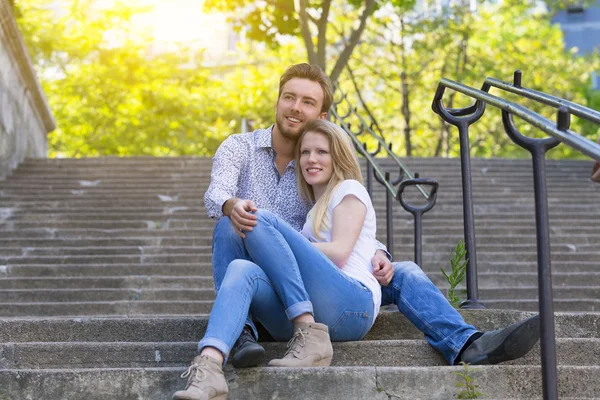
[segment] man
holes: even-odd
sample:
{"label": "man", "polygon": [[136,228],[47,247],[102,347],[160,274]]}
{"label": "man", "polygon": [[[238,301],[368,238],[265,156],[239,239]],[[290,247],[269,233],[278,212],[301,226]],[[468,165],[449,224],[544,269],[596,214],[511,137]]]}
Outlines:
{"label": "man", "polygon": [[[215,287],[218,292],[228,264],[236,258],[249,259],[244,240],[244,232],[251,231],[256,224],[256,217],[252,214],[260,207],[277,214],[297,230],[301,230],[311,205],[299,196],[294,173],[294,147],[306,121],[318,118],[324,119],[332,103],[333,93],[330,81],[320,68],[305,63],[289,67],[281,77],[276,108],[276,123],[271,127],[240,135],[232,135],[221,144],[214,158],[210,186],[205,195],[205,203],[209,216],[219,220],[214,230],[213,243],[213,272]],[[537,316],[500,330],[483,333],[465,322],[460,314],[456,311],[416,264],[411,262],[391,263],[382,245],[372,259],[374,275],[382,287],[382,305],[396,304],[401,312],[424,333],[428,342],[444,355],[450,365],[463,361],[472,364],[493,364],[521,357],[529,351],[539,338],[539,321]],[[236,368],[259,365],[264,359],[264,349],[256,341],[257,335],[255,327],[249,315],[246,325],[232,352],[231,362]]]}

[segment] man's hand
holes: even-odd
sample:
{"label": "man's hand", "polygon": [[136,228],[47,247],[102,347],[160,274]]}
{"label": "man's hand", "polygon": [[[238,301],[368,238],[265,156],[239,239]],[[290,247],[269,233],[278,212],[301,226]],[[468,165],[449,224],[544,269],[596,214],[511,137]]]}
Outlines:
{"label": "man's hand", "polygon": [[231,222],[234,227],[237,234],[244,238],[245,238],[244,231],[252,231],[252,227],[257,225],[256,216],[249,212],[256,212],[258,209],[252,200],[238,199],[229,199],[224,206],[224,214],[229,216]]}
{"label": "man's hand", "polygon": [[394,274],[394,269],[392,263],[388,259],[384,251],[378,250],[373,257],[371,261],[373,268],[373,274],[377,281],[383,286],[387,286],[390,282]]}

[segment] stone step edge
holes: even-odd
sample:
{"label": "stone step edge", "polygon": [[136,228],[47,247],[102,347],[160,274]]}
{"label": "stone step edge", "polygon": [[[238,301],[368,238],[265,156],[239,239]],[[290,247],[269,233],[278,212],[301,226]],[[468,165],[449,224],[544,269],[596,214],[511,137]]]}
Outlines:
{"label": "stone step edge", "polygon": [[[282,395],[287,399],[393,399],[444,399],[453,398],[459,393],[457,372],[462,372],[462,367],[339,367],[317,368],[255,368],[228,372],[229,400],[256,398],[276,398]],[[185,368],[137,368],[127,369],[0,370],[0,387],[11,394],[20,393],[16,400],[36,398],[63,399],[65,393],[70,393],[70,400],[86,399],[93,400],[136,395],[147,400],[163,399],[185,386],[185,380],[178,376]],[[499,366],[477,366],[469,367],[471,377],[475,379],[481,393],[487,399],[542,398],[542,379],[541,368],[536,366]],[[558,367],[559,397],[592,397],[597,395],[600,386],[596,378],[600,375],[600,367],[567,367]]]}
{"label": "stone step edge", "polygon": [[[0,344],[0,351],[3,355],[0,368],[7,369],[27,368],[31,369],[86,368],[165,367],[182,367],[188,364],[197,353],[197,341],[178,342],[29,342]],[[368,340],[348,342],[334,342],[333,366],[443,366],[448,364],[440,354],[423,339],[396,339],[394,340]],[[600,359],[594,356],[600,348],[600,338],[557,338],[557,365],[600,366]],[[540,347],[539,342],[525,357],[510,362],[504,365],[540,365]],[[285,352],[286,342],[261,342],[267,353],[266,361],[281,357]]]}
{"label": "stone step edge", "polygon": [[[209,317],[172,316],[106,317],[56,317],[26,318],[20,317],[0,318],[0,342],[24,342],[39,341],[46,342],[67,341],[134,342],[142,339],[154,341],[163,341],[167,338],[176,338],[177,340],[196,339],[205,331]],[[556,312],[554,317],[557,337],[570,338],[600,338],[600,312]],[[422,334],[409,321],[405,316],[396,311],[381,311],[373,327],[364,340],[378,339],[382,340],[395,339],[399,337],[422,338]],[[483,330],[491,330],[503,327],[537,314],[532,312],[496,309],[486,310],[459,310],[465,321]]]}

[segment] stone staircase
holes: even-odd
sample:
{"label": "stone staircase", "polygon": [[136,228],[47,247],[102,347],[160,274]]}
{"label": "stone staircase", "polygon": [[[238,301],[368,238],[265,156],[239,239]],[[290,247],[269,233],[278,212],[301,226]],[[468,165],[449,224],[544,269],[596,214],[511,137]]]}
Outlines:
{"label": "stone staircase", "polygon": [[[210,158],[104,158],[71,160],[28,160],[0,184],[0,399],[165,399],[185,384],[180,375],[194,356],[196,343],[203,334],[214,297],[209,257],[213,224],[204,211],[203,196],[210,180]],[[227,371],[231,399],[456,399],[459,369],[448,367],[411,324],[396,312],[382,312],[369,336],[362,342],[336,343],[333,367],[300,369],[257,368]],[[600,312],[600,216],[600,186],[589,183],[590,161],[548,161],[550,216],[560,398],[600,398]],[[530,316],[537,308],[537,282],[531,162],[527,160],[474,160],[473,169],[480,296],[489,309],[462,312],[468,321],[487,331]],[[410,159],[405,162],[414,171],[440,181],[438,205],[424,217],[423,268],[440,289],[447,287],[439,268],[449,269],[450,252],[463,235],[459,160],[442,159]],[[507,365],[469,368],[484,398],[542,398],[539,345],[527,357]],[[413,259],[413,217],[395,204],[394,259]],[[375,182],[374,203],[379,216],[380,240],[385,243],[384,192]],[[285,343],[264,343],[270,356],[282,354]]]}

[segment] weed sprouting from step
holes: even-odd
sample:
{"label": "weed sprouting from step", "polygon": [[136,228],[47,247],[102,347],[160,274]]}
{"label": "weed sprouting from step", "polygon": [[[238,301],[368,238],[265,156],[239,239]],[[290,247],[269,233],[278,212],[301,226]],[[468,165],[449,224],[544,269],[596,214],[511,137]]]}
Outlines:
{"label": "weed sprouting from step", "polygon": [[[451,271],[449,275],[443,268],[440,268],[442,273],[450,285],[448,292],[448,300],[453,307],[458,308],[462,301],[456,292],[456,288],[465,278],[468,259],[465,258],[466,252],[465,246],[463,240],[460,240],[453,253],[451,259]],[[460,293],[465,294],[466,290],[461,290]]]}
{"label": "weed sprouting from step", "polygon": [[463,371],[459,372],[454,372],[454,374],[460,377],[460,379],[455,386],[461,390],[458,395],[458,399],[475,399],[479,398],[482,394],[478,391],[479,385],[476,384],[474,379],[471,375],[471,372],[469,368],[469,364],[462,362],[459,363],[463,366]]}

